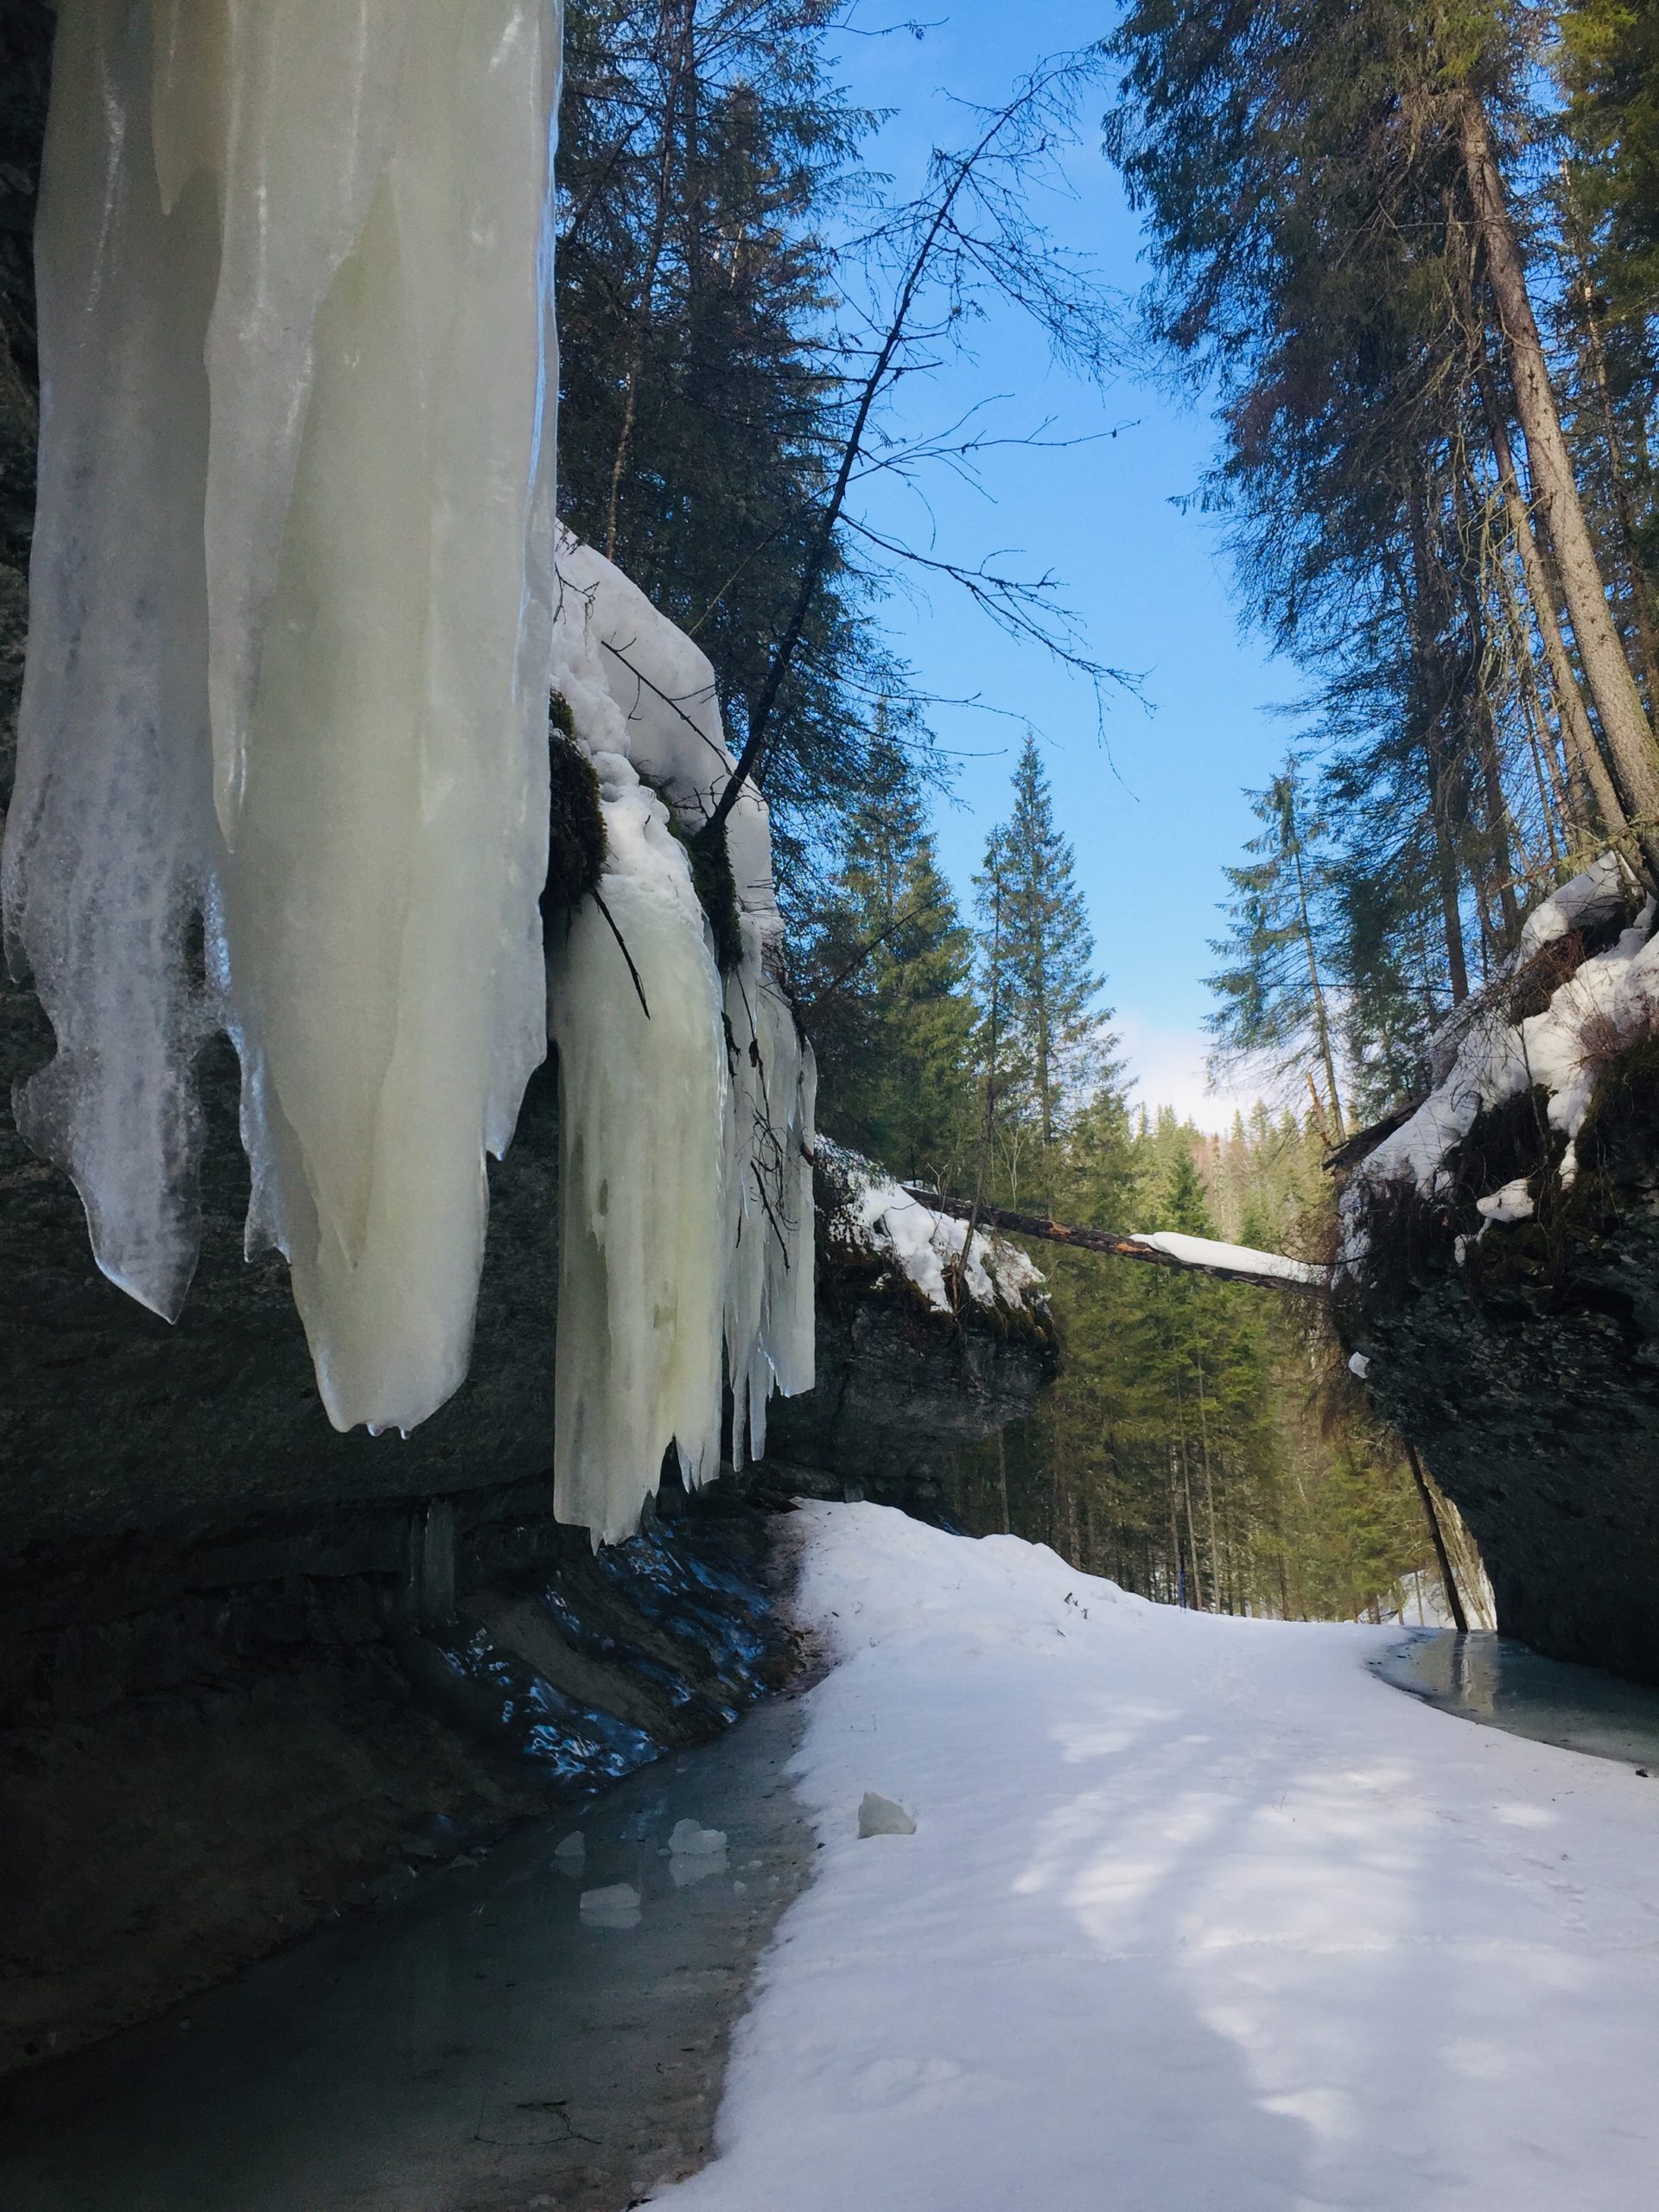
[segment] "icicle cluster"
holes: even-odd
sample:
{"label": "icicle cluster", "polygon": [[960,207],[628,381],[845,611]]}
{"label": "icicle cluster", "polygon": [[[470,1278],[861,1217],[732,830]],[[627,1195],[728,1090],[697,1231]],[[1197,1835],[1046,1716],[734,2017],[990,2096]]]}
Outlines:
{"label": "icicle cluster", "polygon": [[[22,1133],[74,1178],[104,1272],[162,1316],[177,1314],[195,1265],[200,1117],[192,1067],[215,1030],[235,1040],[252,1186],[247,1244],[286,1254],[327,1411],[338,1427],[412,1427],[465,1376],[485,1231],[485,1151],[502,1151],[550,1025],[561,1052],[565,1157],[557,1363],[556,1510],[607,1539],[629,1534],[672,1446],[690,1483],[719,1465],[722,1377],[735,1397],[734,1456],[762,1448],[767,1393],[812,1382],[811,1061],[780,987],[766,809],[746,791],[728,825],[741,943],[721,975],[685,846],[731,773],[707,660],[608,564],[571,543],[555,570],[550,206],[560,11],[536,0],[69,0],[60,16],[37,243],[44,427],[18,776],[3,859],[7,944],[52,1018],[58,1052],[17,1100]],[[580,901],[545,966],[538,901],[547,871],[549,671],[598,775],[609,850],[599,899]]]}
{"label": "icicle cluster", "polygon": [[562,539],[554,681],[599,778],[609,850],[597,900],[581,905],[550,960],[550,1020],[560,1053],[564,1209],[556,1378],[556,1511],[607,1541],[632,1533],[671,1446],[690,1484],[714,1474],[720,1462],[722,1360],[734,1397],[732,1458],[763,1450],[766,1396],[810,1389],[813,1376],[812,1058],[775,976],[781,926],[773,897],[765,803],[746,787],[728,819],[742,957],[722,979],[682,838],[706,818],[730,771],[709,662],[613,565],[567,537]]}
{"label": "icicle cluster", "polygon": [[558,82],[558,9],[532,0],[70,0],[60,10],[37,242],[44,426],[18,775],[4,857],[7,941],[51,1015],[59,1050],[18,1100],[23,1134],[74,1178],[104,1272],[160,1314],[176,1314],[194,1268],[199,1120],[191,1062],[207,1034],[223,1027],[238,1044],[254,1194],[247,1236],[286,1252],[328,1412],[337,1426],[410,1427],[443,1401],[465,1374],[485,1225],[484,1151],[505,1147],[525,1078],[545,1049],[539,915],[547,829],[545,715],[552,606],[551,129]]}

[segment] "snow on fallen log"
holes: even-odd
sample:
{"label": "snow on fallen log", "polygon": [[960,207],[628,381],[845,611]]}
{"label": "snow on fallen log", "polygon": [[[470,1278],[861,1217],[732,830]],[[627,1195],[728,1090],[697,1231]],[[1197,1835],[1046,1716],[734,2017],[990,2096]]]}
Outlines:
{"label": "snow on fallen log", "polygon": [[924,1206],[957,1221],[983,1224],[1011,1233],[1112,1256],[1123,1257],[1236,1281],[1264,1282],[1301,1289],[1319,1289],[1328,1281],[1328,1270],[1322,1266],[1223,1242],[1168,1230],[1135,1235],[1060,1224],[1047,1217],[941,1196],[916,1185],[906,1185],[907,1192]]}
{"label": "snow on fallen log", "polygon": [[836,1197],[826,1229],[830,1243],[874,1262],[880,1273],[905,1282],[933,1312],[950,1314],[964,1304],[989,1317],[1046,1316],[1046,1280],[1021,1249],[990,1231],[982,1211],[971,1231],[964,1217],[955,1218],[927,1194],[894,1181],[860,1155],[821,1137],[813,1155]]}

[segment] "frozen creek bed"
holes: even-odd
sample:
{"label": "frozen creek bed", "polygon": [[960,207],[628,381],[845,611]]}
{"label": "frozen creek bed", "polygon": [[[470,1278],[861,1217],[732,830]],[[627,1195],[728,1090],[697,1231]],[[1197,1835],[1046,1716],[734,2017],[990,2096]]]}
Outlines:
{"label": "frozen creek bed", "polygon": [[[781,1910],[804,1882],[815,1842],[783,1772],[798,1739],[799,1704],[787,1697],[758,1709],[717,1742],[645,1769],[587,1808],[520,1833],[472,1867],[459,1863],[377,1920],[340,1928],[79,2056],[0,2085],[0,2201],[10,2212],[620,2212],[657,2183],[693,2172],[708,2156],[729,2027]],[[681,1819],[726,1832],[725,1853],[676,1859],[665,1847]],[[582,1896],[626,1884],[640,1893],[639,1915],[582,1910]],[[575,1829],[586,1840],[580,1859],[556,1849]]]}

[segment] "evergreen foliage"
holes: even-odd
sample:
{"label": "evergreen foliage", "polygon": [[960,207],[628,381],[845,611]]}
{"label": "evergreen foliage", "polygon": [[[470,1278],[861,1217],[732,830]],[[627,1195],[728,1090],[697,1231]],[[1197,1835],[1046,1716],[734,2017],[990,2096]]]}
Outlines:
{"label": "evergreen foliage", "polygon": [[825,1075],[820,1116],[828,1132],[906,1177],[948,1187],[959,1181],[971,1124],[973,1006],[969,992],[969,943],[950,887],[939,870],[921,785],[906,753],[884,728],[872,744],[868,791],[849,811],[838,835],[830,879],[802,962],[800,990]]}
{"label": "evergreen foliage", "polygon": [[[800,574],[817,507],[840,446],[840,381],[825,345],[835,264],[823,230],[848,192],[868,118],[836,89],[824,71],[822,38],[837,10],[822,0],[571,0],[566,16],[566,76],[559,157],[563,216],[557,264],[562,386],[560,493],[563,515],[576,533],[616,560],[661,610],[695,639],[714,663],[723,716],[738,741],[766,679],[779,614]],[[870,582],[849,570],[834,548],[776,716],[782,734],[769,784],[785,888],[805,879],[814,830],[862,780],[871,698],[904,684],[881,638]]]}
{"label": "evergreen foliage", "polygon": [[[1651,11],[1605,0],[1555,12],[1498,0],[1426,7],[1299,0],[1206,5],[1131,0],[1110,42],[1123,73],[1107,137],[1151,238],[1147,327],[1177,372],[1220,403],[1224,442],[1203,497],[1226,517],[1248,610],[1308,674],[1306,754],[1319,764],[1306,811],[1328,823],[1330,851],[1313,931],[1338,1007],[1307,1020],[1268,972],[1286,944],[1250,864],[1238,873],[1220,1037],[1236,1049],[1252,1038],[1335,1096],[1332,1031],[1343,1029],[1359,1110],[1376,1111],[1411,1089],[1427,1035],[1509,952],[1526,907],[1604,842],[1618,840],[1651,873],[1659,762],[1648,713],[1659,683],[1649,427],[1656,233],[1648,179],[1656,95]],[[1568,98],[1560,105],[1547,70],[1554,60]]]}
{"label": "evergreen foliage", "polygon": [[983,868],[976,879],[980,1125],[976,1186],[982,1196],[1017,1203],[1032,1172],[1045,1184],[1052,1150],[1091,1082],[1110,1072],[1111,1040],[1097,1001],[1102,984],[1093,968],[1094,944],[1075,869],[1075,854],[1055,822],[1051,787],[1035,741],[1027,734],[1015,766],[1010,816],[989,834]]}
{"label": "evergreen foliage", "polygon": [[1294,760],[1264,791],[1249,795],[1263,832],[1246,848],[1255,859],[1224,871],[1233,890],[1226,908],[1233,929],[1211,947],[1226,963],[1208,982],[1220,1001],[1207,1024],[1219,1041],[1221,1063],[1267,1059],[1275,1081],[1304,1068],[1312,1055],[1323,1076],[1323,1096],[1314,1090],[1317,1111],[1335,1142],[1346,1134],[1335,1061],[1335,1027],[1322,969],[1329,970],[1329,866],[1319,848],[1326,829],[1321,820],[1308,818]]}

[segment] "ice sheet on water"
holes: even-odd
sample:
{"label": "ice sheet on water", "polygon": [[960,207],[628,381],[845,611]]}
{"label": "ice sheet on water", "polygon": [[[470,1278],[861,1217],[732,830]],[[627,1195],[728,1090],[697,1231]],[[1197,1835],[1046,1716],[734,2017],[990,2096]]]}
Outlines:
{"label": "ice sheet on water", "polygon": [[669,1847],[671,1853],[690,1858],[712,1856],[725,1853],[728,1840],[725,1833],[716,1829],[702,1827],[695,1819],[683,1819],[677,1822],[671,1834]]}

